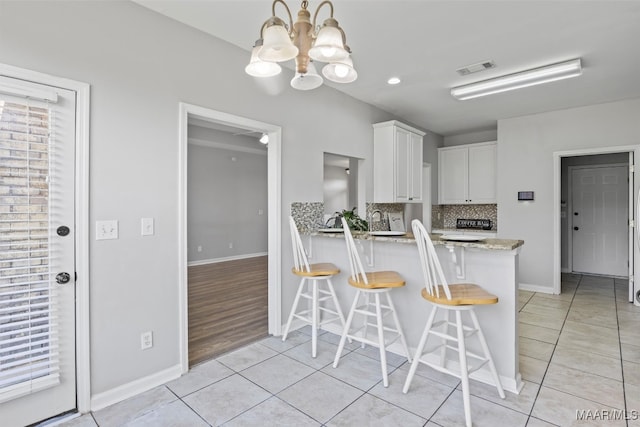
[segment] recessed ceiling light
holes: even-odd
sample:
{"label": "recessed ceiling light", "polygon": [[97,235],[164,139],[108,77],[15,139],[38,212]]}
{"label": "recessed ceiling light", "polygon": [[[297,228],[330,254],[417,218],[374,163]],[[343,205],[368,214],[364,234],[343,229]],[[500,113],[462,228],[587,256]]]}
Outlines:
{"label": "recessed ceiling light", "polygon": [[263,144],[267,144],[269,141],[269,135],[267,133],[263,133],[259,140],[259,142]]}
{"label": "recessed ceiling light", "polygon": [[387,83],[390,85],[396,85],[400,83],[401,81],[399,77],[392,77],[388,79]]}

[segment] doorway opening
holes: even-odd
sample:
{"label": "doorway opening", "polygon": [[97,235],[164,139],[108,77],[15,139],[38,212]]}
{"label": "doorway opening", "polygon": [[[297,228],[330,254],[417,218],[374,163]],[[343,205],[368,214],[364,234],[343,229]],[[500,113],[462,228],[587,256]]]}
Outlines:
{"label": "doorway opening", "polygon": [[556,162],[555,179],[556,195],[553,206],[559,214],[554,218],[555,240],[555,264],[554,293],[558,294],[562,292],[561,273],[591,274],[627,280],[629,289],[629,302],[633,301],[635,286],[633,279],[638,250],[635,246],[635,230],[633,225],[636,188],[639,184],[634,180],[633,167],[637,146],[553,153]]}
{"label": "doorway opening", "polygon": [[268,335],[267,202],[267,145],[259,141],[263,133],[231,127],[195,118],[188,118],[188,157],[187,208],[189,344],[189,362],[190,366],[213,358],[264,337]]}
{"label": "doorway opening", "polygon": [[[191,365],[250,342],[258,336],[280,333],[280,164],[280,127],[188,104],[180,103],[180,198],[179,202],[180,280],[180,302],[181,363],[183,372],[187,372]],[[266,147],[258,141],[262,134],[268,135],[269,141]],[[256,289],[260,289],[261,295],[252,294]]]}

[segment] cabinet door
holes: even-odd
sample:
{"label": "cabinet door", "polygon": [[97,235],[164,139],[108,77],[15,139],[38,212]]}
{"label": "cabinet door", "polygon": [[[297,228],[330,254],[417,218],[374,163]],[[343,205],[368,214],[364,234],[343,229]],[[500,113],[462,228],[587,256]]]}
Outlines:
{"label": "cabinet door", "polygon": [[469,203],[482,204],[496,203],[496,144],[478,145],[468,147],[469,153],[468,157],[469,171],[468,197]]}
{"label": "cabinet door", "polygon": [[439,167],[438,174],[438,196],[439,204],[463,204],[468,203],[468,149],[464,147],[462,148],[454,148],[440,149],[438,153],[439,157],[438,166]]}
{"label": "cabinet door", "polygon": [[400,128],[396,128],[395,133],[395,174],[394,178],[395,182],[395,200],[398,202],[405,202],[409,200],[409,190],[410,186],[409,177],[409,172],[411,165],[410,157],[411,149],[411,140],[409,132]]}
{"label": "cabinet door", "polygon": [[410,136],[410,156],[409,161],[410,169],[408,170],[409,190],[409,201],[414,202],[421,202],[423,194],[423,179],[422,175],[423,171],[423,141],[422,136],[411,133]]}

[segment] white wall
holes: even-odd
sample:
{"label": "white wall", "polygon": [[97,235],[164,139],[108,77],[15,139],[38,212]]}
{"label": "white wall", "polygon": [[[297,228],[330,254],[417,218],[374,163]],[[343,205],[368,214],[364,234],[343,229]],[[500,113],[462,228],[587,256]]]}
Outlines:
{"label": "white wall", "polygon": [[[521,239],[525,241],[520,259],[520,282],[552,291],[553,281],[553,225],[554,215],[559,215],[553,208],[554,152],[591,148],[624,146],[640,144],[640,98],[502,120],[498,121],[498,211],[499,237]],[[517,191],[535,191],[535,202],[518,203]]]}
{"label": "white wall", "polygon": [[[311,92],[296,92],[285,83],[281,94],[272,97],[260,89],[244,71],[250,53],[129,2],[113,1],[42,1],[4,2],[0,2],[0,62],[91,84],[90,221],[113,219],[120,220],[120,239],[90,242],[91,394],[95,395],[179,365],[178,262],[178,106],[181,101],[276,125],[282,126],[282,213],[288,212],[292,201],[322,201],[323,152],[332,152],[363,159],[364,174],[371,183],[373,129],[370,124],[398,118],[324,86]],[[294,276],[286,274],[292,263],[286,215],[281,219],[283,250],[283,308],[288,311],[296,288]],[[141,217],[155,217],[156,233],[152,239],[138,236]],[[140,332],[154,331],[154,348],[140,351]],[[371,200],[372,188],[367,185],[367,199]],[[284,79],[291,78],[291,72],[285,69]]]}

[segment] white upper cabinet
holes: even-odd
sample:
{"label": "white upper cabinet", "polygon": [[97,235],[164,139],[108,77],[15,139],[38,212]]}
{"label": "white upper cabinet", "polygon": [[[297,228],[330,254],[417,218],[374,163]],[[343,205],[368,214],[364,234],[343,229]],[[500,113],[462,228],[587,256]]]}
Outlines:
{"label": "white upper cabinet", "polygon": [[396,121],[391,121],[374,124],[374,203],[409,203],[422,201],[423,136],[424,132]]}
{"label": "white upper cabinet", "polygon": [[439,177],[438,184],[438,196],[439,204],[491,204],[496,203],[496,141],[491,142],[447,147],[438,149],[438,173]]}

